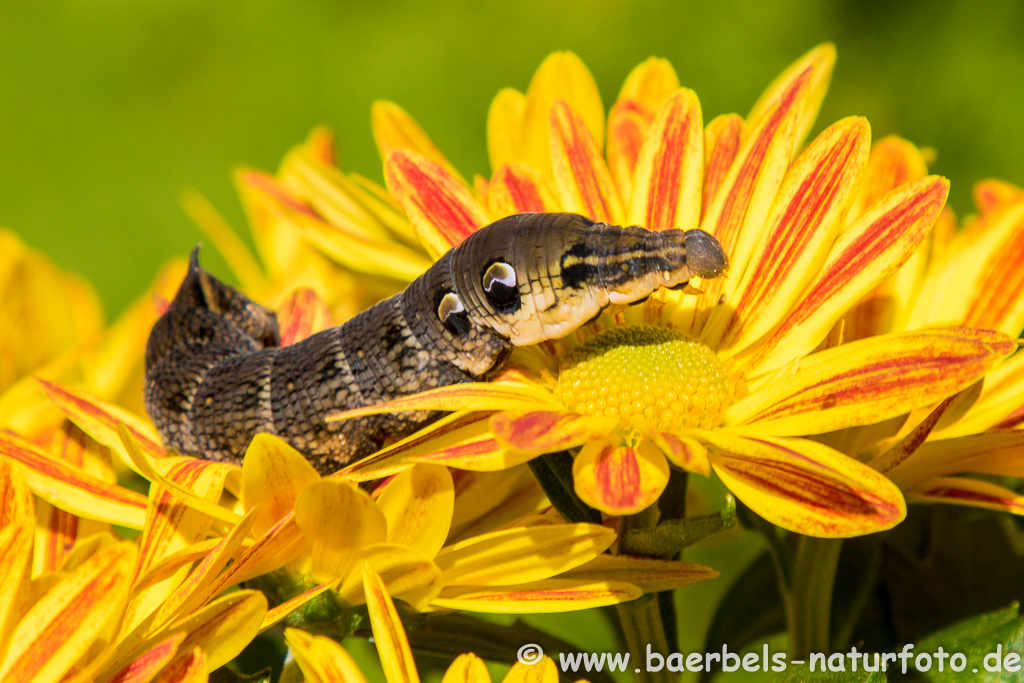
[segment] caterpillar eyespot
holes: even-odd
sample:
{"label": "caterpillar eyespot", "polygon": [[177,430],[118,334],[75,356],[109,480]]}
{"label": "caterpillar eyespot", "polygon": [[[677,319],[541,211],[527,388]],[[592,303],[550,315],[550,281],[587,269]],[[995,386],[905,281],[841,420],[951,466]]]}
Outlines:
{"label": "caterpillar eyespot", "polygon": [[439,415],[427,411],[367,416],[339,422],[326,422],[326,415],[454,383],[478,380],[497,370],[513,348],[562,337],[599,315],[608,305],[638,303],[659,288],[685,288],[691,277],[716,278],[724,274],[728,262],[717,240],[700,230],[652,232],[639,227],[612,226],[567,213],[513,215],[482,228],[443,256],[404,291],[364,311],[344,324],[282,348],[274,314],[201,270],[194,250],[186,279],[150,334],[146,351],[145,398],[148,411],[166,445],[182,453],[238,463],[256,432],[276,433],[306,455],[321,473],[328,473],[379,448],[384,439],[405,436]]}
{"label": "caterpillar eyespot", "polygon": [[511,313],[518,309],[521,303],[515,269],[506,263],[497,261],[488,265],[482,276],[483,289],[488,299],[495,308],[505,314]]}

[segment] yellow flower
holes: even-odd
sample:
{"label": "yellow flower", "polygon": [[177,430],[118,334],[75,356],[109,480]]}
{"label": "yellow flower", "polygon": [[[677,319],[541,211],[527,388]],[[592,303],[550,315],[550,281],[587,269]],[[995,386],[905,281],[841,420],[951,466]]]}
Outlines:
{"label": "yellow flower", "polygon": [[941,400],[973,384],[1017,347],[1008,335],[959,327],[874,336],[841,346],[830,332],[854,304],[911,260],[941,212],[949,185],[944,179],[927,175],[879,193],[866,167],[871,138],[866,120],[854,117],[838,121],[801,149],[825,92],[835,54],[828,44],[803,56],[773,82],[746,117],[722,115],[703,127],[699,102],[663,60],[649,60],[632,71],[609,115],[606,133],[602,106],[592,79],[576,56],[561,52],[542,63],[526,94],[504,89],[494,101],[488,120],[488,143],[494,174],[467,186],[410,118],[394,105],[380,104],[374,110],[375,134],[385,160],[386,183],[430,255],[436,257],[480,227],[502,216],[527,211],[576,211],[603,222],[640,224],[651,229],[700,227],[716,236],[731,258],[728,278],[699,283],[703,296],[661,291],[642,306],[611,313],[562,340],[518,351],[491,384],[457,385],[338,415],[338,419],[377,412],[428,408],[463,412],[349,469],[351,475],[368,478],[420,460],[473,470],[495,470],[516,465],[542,453],[580,447],[574,467],[576,493],[585,501],[611,515],[630,514],[652,505],[667,484],[668,464],[707,475],[712,469],[744,503],[772,523],[813,536],[850,536],[888,528],[902,520],[906,507],[899,489],[875,470],[807,436],[878,423]]}
{"label": "yellow flower", "polygon": [[[1024,293],[1020,264],[1024,256],[1024,191],[1008,183],[991,180],[978,183],[974,192],[979,214],[958,231],[953,213],[946,209],[930,234],[924,247],[894,275],[862,299],[845,318],[845,338],[860,339],[884,333],[957,325],[993,330],[1016,337],[1024,326]],[[1024,450],[1024,356],[1018,353],[1000,362],[978,383],[954,400],[922,407],[890,430],[891,437],[878,442],[848,434],[834,435],[843,450],[885,473],[904,490],[910,501],[954,503],[1024,513],[1024,497],[1000,485],[958,475],[965,473],[1017,477],[1024,473],[1019,456]],[[874,192],[884,192],[902,182],[914,181],[926,174],[924,157],[912,144],[897,138],[886,138],[874,146],[868,166]]]}
{"label": "yellow flower", "polygon": [[[416,683],[420,680],[408,639],[394,604],[385,589],[383,580],[367,564],[360,569],[375,643],[382,666],[385,679],[389,683]],[[298,667],[308,683],[365,683],[367,678],[346,650],[334,640],[292,628],[285,631],[285,639]],[[517,662],[502,679],[502,683],[525,683],[529,681],[556,683],[559,679],[557,667],[549,656]],[[449,667],[441,680],[445,683],[490,683],[492,679],[483,660],[471,653],[460,655]]]}

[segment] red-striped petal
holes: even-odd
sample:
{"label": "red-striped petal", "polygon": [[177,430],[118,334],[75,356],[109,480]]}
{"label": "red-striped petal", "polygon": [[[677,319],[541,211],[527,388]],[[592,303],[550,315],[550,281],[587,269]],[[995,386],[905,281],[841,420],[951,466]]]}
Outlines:
{"label": "red-striped petal", "polygon": [[607,167],[600,153],[600,148],[580,115],[573,111],[565,101],[557,100],[552,106],[550,114],[550,139],[553,170],[556,186],[564,209],[583,214],[595,220],[621,225],[623,216],[621,203]]}
{"label": "red-striped petal", "polygon": [[385,166],[385,176],[389,190],[406,212],[417,235],[432,257],[438,258],[478,229],[490,222],[490,216],[466,185],[453,176],[435,161],[410,150],[398,149],[388,155]]}
{"label": "red-striped petal", "polygon": [[520,163],[503,164],[495,173],[488,187],[488,206],[493,216],[500,217],[529,212],[552,212],[558,209],[558,205],[554,190],[546,179],[533,167]]}
{"label": "red-striped petal", "polygon": [[704,160],[702,119],[699,101],[694,91],[683,89],[673,94],[661,108],[642,148],[637,162],[627,222],[655,230],[677,228],[690,229],[696,227],[699,220]]}

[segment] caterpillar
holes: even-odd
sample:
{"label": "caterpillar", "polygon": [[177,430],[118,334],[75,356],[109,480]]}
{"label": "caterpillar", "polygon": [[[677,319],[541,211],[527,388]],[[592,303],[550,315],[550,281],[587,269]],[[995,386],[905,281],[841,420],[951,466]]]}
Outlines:
{"label": "caterpillar", "polygon": [[307,456],[320,473],[329,473],[378,449],[386,438],[406,436],[441,414],[428,411],[375,415],[337,422],[324,421],[328,414],[442,386],[484,378],[501,366],[513,348],[562,337],[598,316],[610,304],[635,304],[659,288],[684,288],[691,277],[714,278],[723,274],[728,264],[719,242],[701,230],[651,232],[640,227],[616,227],[571,213],[534,213],[509,216],[477,231],[438,260],[402,292],[367,309],[343,324],[282,348],[275,314],[199,268],[198,247],[192,253],[186,278],[148,337],[145,358],[145,406],[165,444],[180,453],[239,463],[252,437],[259,432],[275,433]]}

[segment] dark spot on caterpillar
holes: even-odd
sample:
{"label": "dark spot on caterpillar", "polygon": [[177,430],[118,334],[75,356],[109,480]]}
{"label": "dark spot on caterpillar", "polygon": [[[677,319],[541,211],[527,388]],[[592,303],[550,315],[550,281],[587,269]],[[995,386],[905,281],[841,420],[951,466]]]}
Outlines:
{"label": "dark spot on caterpillar", "polygon": [[560,262],[560,270],[563,286],[573,289],[582,289],[587,283],[595,280],[598,273],[597,267],[587,262],[586,258],[593,253],[585,243],[580,242],[573,245],[563,253]]}
{"label": "dark spot on caterpillar", "polygon": [[470,329],[470,325],[467,312],[461,298],[453,292],[445,292],[440,299],[437,310],[439,318],[446,329],[454,335],[459,336],[466,334]]}
{"label": "dark spot on caterpillar", "polygon": [[481,276],[482,283],[486,298],[499,313],[506,314],[514,313],[521,308],[522,302],[518,286],[516,271],[511,265],[499,260],[494,260],[488,263]]}

